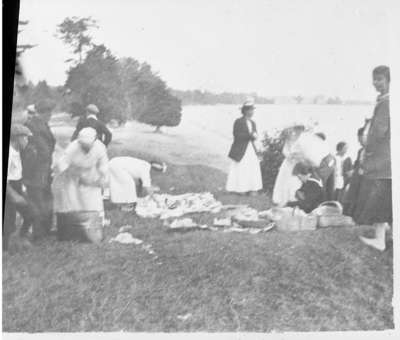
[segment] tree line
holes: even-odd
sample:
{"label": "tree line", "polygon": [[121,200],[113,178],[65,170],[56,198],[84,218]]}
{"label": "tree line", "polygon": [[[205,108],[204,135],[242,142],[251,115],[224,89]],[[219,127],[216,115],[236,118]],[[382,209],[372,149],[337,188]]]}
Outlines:
{"label": "tree line", "polygon": [[275,99],[258,96],[256,93],[233,93],[229,92],[217,93],[213,93],[209,91],[193,90],[182,91],[180,90],[172,90],[172,94],[181,100],[183,105],[191,105],[195,104],[204,105],[227,104],[241,104],[249,97],[253,98],[256,104],[273,104]]}
{"label": "tree line", "polygon": [[181,120],[181,101],[173,95],[166,83],[154,72],[149,64],[140,62],[132,58],[117,58],[104,44],[94,44],[89,31],[97,27],[97,22],[90,17],[81,18],[73,17],[66,19],[57,26],[56,36],[71,49],[71,58],[64,61],[68,66],[66,83],[60,87],[50,87],[44,80],[35,85],[28,83],[23,92],[15,101],[15,107],[20,107],[32,103],[37,103],[45,100],[56,109],[68,112],[74,115],[84,114],[86,105],[93,103],[97,106],[102,114],[100,118],[106,121],[115,120],[122,122],[132,119],[158,127],[165,126],[177,126]]}

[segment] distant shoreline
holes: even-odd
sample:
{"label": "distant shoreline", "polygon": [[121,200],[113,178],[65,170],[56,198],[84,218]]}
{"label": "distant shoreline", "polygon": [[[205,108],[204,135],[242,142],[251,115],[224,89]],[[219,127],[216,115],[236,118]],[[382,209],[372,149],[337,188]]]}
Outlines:
{"label": "distant shoreline", "polygon": [[[273,105],[277,106],[281,105],[300,106],[367,106],[374,105],[374,102],[370,101],[372,102],[348,102],[331,104],[329,103],[292,103],[288,102],[286,103],[282,102],[274,103],[259,103],[255,102],[255,105]],[[241,105],[241,103],[226,103],[220,102],[222,103],[182,103],[182,106],[207,106],[228,105]]]}

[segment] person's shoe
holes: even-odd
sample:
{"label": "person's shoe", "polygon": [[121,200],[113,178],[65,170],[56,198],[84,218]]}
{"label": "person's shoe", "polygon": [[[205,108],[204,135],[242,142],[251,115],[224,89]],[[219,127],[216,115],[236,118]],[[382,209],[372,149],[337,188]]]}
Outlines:
{"label": "person's shoe", "polygon": [[361,236],[360,235],[360,240],[365,244],[374,248],[380,251],[384,251],[386,248],[385,241],[382,242],[382,240],[375,238],[372,239]]}

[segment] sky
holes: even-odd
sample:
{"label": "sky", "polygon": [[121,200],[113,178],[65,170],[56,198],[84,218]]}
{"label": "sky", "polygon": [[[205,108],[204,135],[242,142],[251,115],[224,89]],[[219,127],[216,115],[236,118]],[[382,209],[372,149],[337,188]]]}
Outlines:
{"label": "sky", "polygon": [[264,96],[312,96],[320,94],[348,99],[369,100],[377,95],[372,86],[371,73],[374,66],[390,63],[389,18],[394,5],[399,7],[399,1],[351,0],[158,0],[21,0],[20,19],[30,21],[19,37],[19,43],[33,43],[39,45],[25,53],[23,63],[27,78],[34,82],[45,80],[52,85],[64,85],[67,65],[63,62],[70,57],[69,48],[54,36],[57,25],[67,17],[76,16],[83,17],[90,16],[98,21],[99,28],[92,32],[94,43],[103,43],[118,57],[132,57],[142,62],[146,60],[171,88],[183,90],[194,89],[209,90],[215,92],[255,92]]}

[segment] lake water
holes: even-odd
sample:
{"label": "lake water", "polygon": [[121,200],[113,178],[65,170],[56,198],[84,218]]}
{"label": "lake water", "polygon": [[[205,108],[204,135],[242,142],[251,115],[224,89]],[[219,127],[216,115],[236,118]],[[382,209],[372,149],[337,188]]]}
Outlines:
{"label": "lake water", "polygon": [[[294,124],[299,123],[314,127],[314,132],[322,132],[326,134],[329,145],[334,151],[336,144],[340,141],[344,141],[348,142],[350,155],[354,157],[359,147],[357,140],[357,132],[358,128],[362,127],[366,118],[371,118],[374,106],[367,105],[257,105],[254,117],[258,127],[259,133],[264,132],[271,134],[275,133],[283,128]],[[174,133],[199,137],[204,136],[204,143],[215,143],[218,139],[224,144],[229,145],[232,140],[232,128],[234,120],[240,116],[240,111],[238,106],[234,105],[218,105],[212,106],[198,105],[194,106],[183,106],[183,112],[182,121],[178,128],[174,128]]]}

